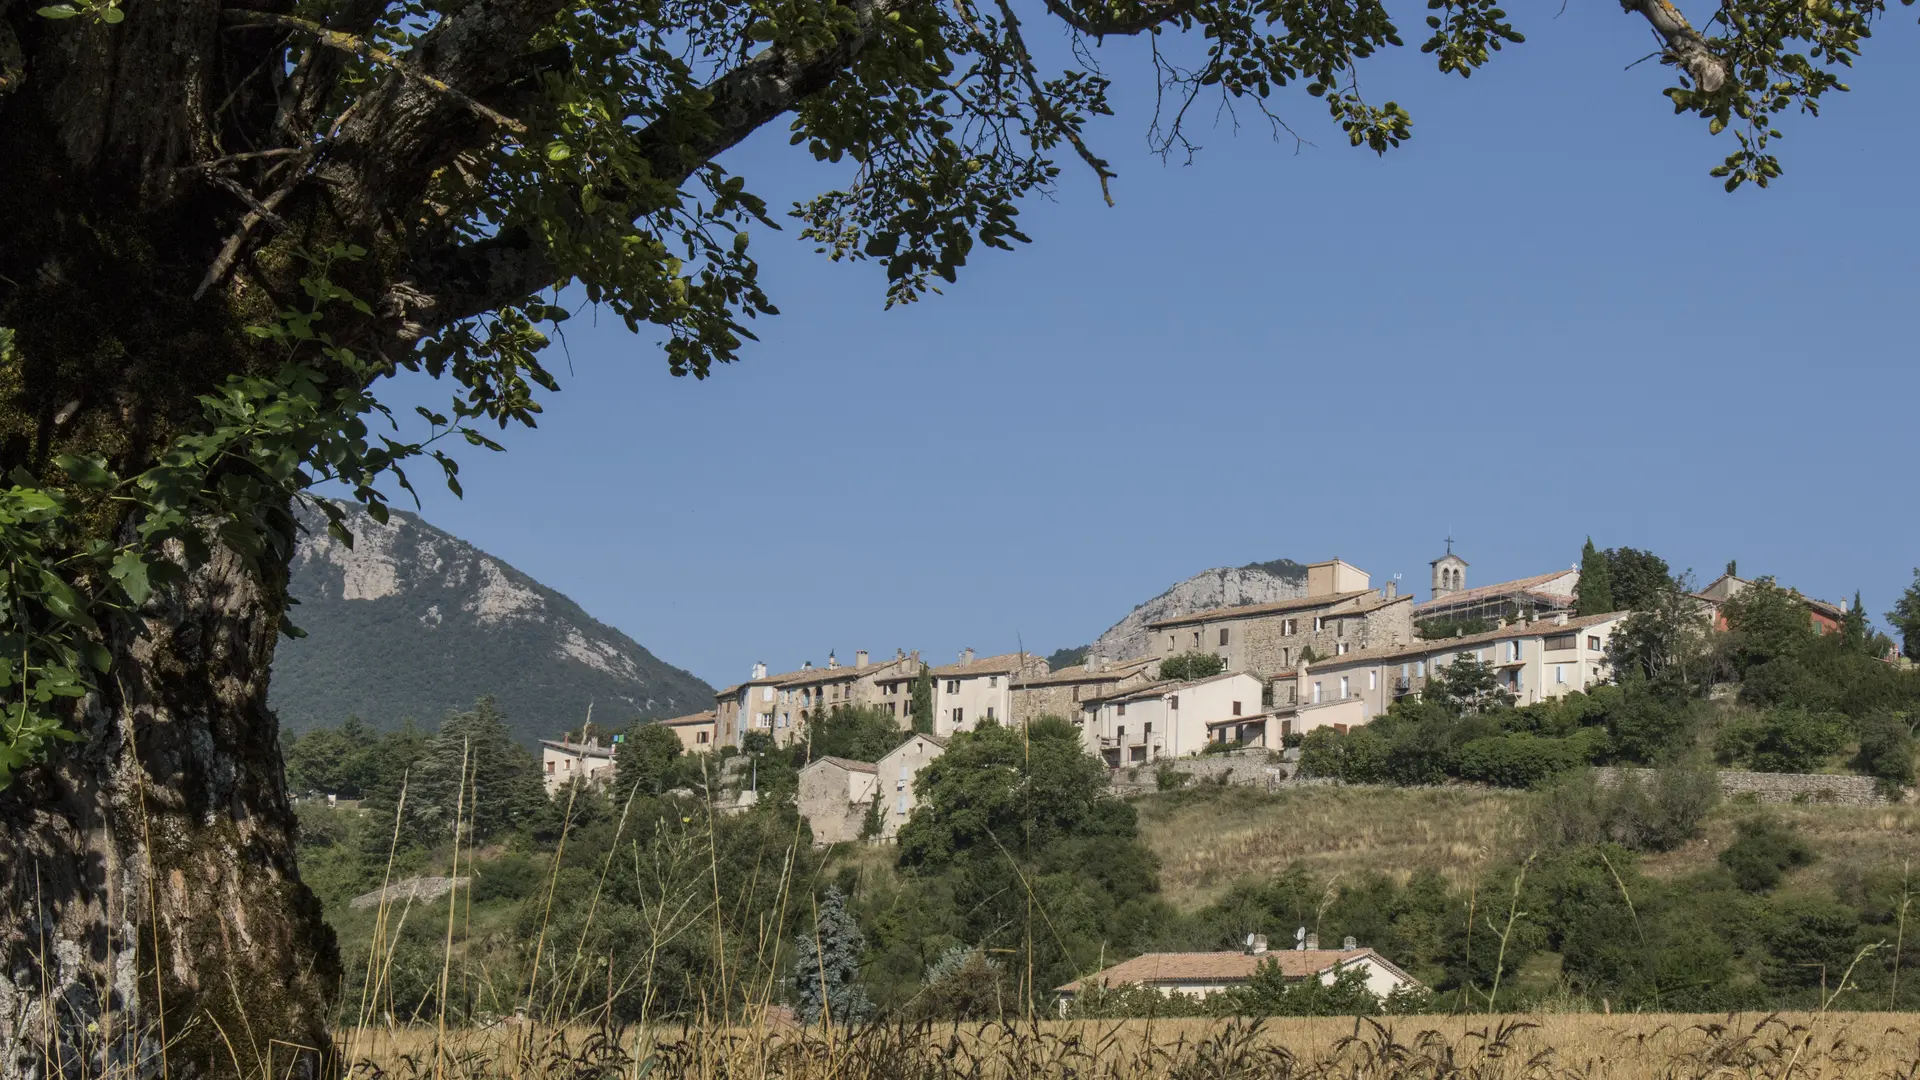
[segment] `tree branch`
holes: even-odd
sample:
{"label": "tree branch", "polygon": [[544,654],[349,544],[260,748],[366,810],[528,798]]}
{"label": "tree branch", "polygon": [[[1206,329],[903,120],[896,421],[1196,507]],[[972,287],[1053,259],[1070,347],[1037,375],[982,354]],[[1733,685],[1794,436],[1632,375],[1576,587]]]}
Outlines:
{"label": "tree branch", "polygon": [[[661,116],[632,137],[657,179],[677,189],[699,169],[811,95],[822,90],[851,65],[889,12],[904,9],[912,0],[864,0],[856,5],[855,26],[828,46],[802,53],[780,45],[768,47],[702,89],[712,99],[696,118],[669,106]],[[484,240],[427,251],[412,261],[413,287],[433,298],[434,311],[417,329],[420,335],[522,298],[560,281],[565,272],[547,257],[539,240],[523,228],[511,226]],[[617,202],[632,198],[632,192],[610,187],[606,197]],[[641,206],[636,215],[654,208]]]}
{"label": "tree branch", "polygon": [[1700,90],[1710,95],[1724,86],[1730,74],[1726,61],[1715,53],[1708,39],[1695,30],[1669,0],[1621,0],[1624,12],[1642,14],[1666,43],[1665,55],[1667,60],[1686,71]]}

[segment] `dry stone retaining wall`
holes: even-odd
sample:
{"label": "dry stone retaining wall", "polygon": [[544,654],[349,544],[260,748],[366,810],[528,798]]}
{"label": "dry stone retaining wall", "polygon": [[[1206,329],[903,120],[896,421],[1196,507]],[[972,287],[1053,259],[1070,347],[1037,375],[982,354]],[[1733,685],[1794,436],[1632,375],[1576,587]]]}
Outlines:
{"label": "dry stone retaining wall", "polygon": [[[1717,775],[1723,797],[1732,800],[1748,799],[1766,804],[1815,803],[1834,805],[1865,806],[1885,805],[1888,801],[1873,778],[1848,775],[1756,772],[1736,770],[1718,770]],[[1609,783],[1621,771],[1632,773],[1644,783],[1653,776],[1653,770],[1641,769],[1620,770],[1605,768],[1594,770],[1600,783]]]}

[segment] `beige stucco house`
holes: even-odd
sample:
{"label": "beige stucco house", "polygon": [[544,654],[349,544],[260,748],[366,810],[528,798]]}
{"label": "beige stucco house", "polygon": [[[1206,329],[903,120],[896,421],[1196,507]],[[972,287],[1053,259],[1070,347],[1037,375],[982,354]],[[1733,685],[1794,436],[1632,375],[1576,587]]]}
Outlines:
{"label": "beige stucco house", "polygon": [[1414,638],[1412,596],[1401,596],[1391,582],[1384,590],[1371,588],[1366,572],[1337,559],[1309,565],[1306,596],[1265,604],[1217,608],[1148,624],[1161,658],[1199,651],[1220,657],[1228,671],[1249,673],[1265,679],[1291,669],[1307,649],[1321,657],[1409,642]]}
{"label": "beige stucco house", "polygon": [[1373,949],[1356,947],[1350,937],[1342,949],[1308,948],[1267,952],[1262,938],[1255,938],[1257,945],[1242,952],[1148,953],[1056,988],[1056,999],[1063,1015],[1083,988],[1094,986],[1116,987],[1135,984],[1165,993],[1203,998],[1246,983],[1264,966],[1273,965],[1288,983],[1316,979],[1329,986],[1347,970],[1362,971],[1368,991],[1383,999],[1399,989],[1421,987],[1417,980]]}
{"label": "beige stucco house", "polygon": [[816,759],[799,772],[796,808],[809,823],[815,847],[860,840],[869,806],[875,796],[878,785],[876,764],[829,756]]}
{"label": "beige stucco house", "polygon": [[563,736],[561,741],[540,740],[543,777],[546,791],[550,795],[573,779],[584,779],[597,784],[611,783],[614,773],[614,748],[610,745],[603,745],[596,736],[577,742]]}
{"label": "beige stucco house", "polygon": [[1110,767],[1127,767],[1199,753],[1208,741],[1209,724],[1241,718],[1254,719],[1262,714],[1263,683],[1246,672],[1228,672],[1205,679],[1184,682],[1154,681],[1082,705],[1082,731],[1088,751],[1102,757]]}
{"label": "beige stucco house", "polygon": [[[1364,705],[1367,718],[1383,714],[1396,699],[1420,692],[1430,677],[1460,656],[1472,656],[1494,668],[1499,684],[1521,705],[1557,698],[1610,681],[1612,674],[1606,655],[1613,634],[1628,613],[1618,612],[1580,618],[1561,613],[1529,622],[1517,622],[1482,633],[1347,654],[1305,664],[1275,683],[1275,701],[1297,701],[1300,717],[1310,717],[1316,709],[1357,700]],[[1308,730],[1319,723],[1293,729]]]}
{"label": "beige stucco house", "polygon": [[1012,653],[980,658],[969,648],[961,652],[957,663],[934,668],[931,673],[934,681],[934,731],[943,738],[961,731],[970,731],[984,720],[1005,724],[1013,721],[1012,689],[1015,679],[1034,679],[1048,674],[1049,667],[1043,658],[1023,653]]}
{"label": "beige stucco house", "polygon": [[876,762],[877,788],[875,798],[882,800],[880,839],[894,840],[917,806],[917,781],[921,769],[944,753],[948,740],[936,736],[916,733]]}
{"label": "beige stucco house", "polygon": [[717,713],[714,709],[698,713],[659,721],[660,725],[674,732],[679,739],[684,751],[690,753],[703,753],[716,749]]}

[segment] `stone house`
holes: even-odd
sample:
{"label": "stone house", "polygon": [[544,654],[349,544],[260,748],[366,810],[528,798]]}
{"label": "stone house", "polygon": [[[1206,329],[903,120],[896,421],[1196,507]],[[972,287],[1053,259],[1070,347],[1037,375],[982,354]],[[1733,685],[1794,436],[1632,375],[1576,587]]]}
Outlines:
{"label": "stone house", "polygon": [[809,822],[815,847],[861,840],[869,807],[878,787],[876,764],[829,756],[816,759],[798,773],[797,810]]}
{"label": "stone house", "polygon": [[[764,662],[753,665],[751,679],[716,692],[716,742],[737,747],[747,732],[770,733],[776,745],[785,747],[803,736],[806,718],[817,710],[846,705],[871,705],[885,709],[891,700],[881,688],[902,673],[917,674],[919,667],[917,652],[910,656],[897,650],[894,659],[870,664],[868,652],[859,650],[852,666],[841,665],[831,652],[824,667],[815,667],[810,660],[797,670],[770,675]],[[902,707],[898,715],[906,717],[908,712]]]}
{"label": "stone house", "polygon": [[1154,681],[1082,704],[1082,730],[1086,748],[1116,769],[1199,753],[1208,741],[1209,724],[1243,718],[1249,721],[1262,715],[1263,681],[1245,672],[1225,672],[1210,678],[1191,681]]}
{"label": "stone house", "polygon": [[574,741],[564,735],[561,741],[540,740],[543,780],[548,796],[573,779],[582,778],[596,784],[610,784],[614,774],[614,749],[612,745],[603,745],[596,736],[582,741]]}
{"label": "stone house", "polygon": [[916,733],[876,762],[877,784],[875,798],[882,800],[880,838],[884,840],[895,840],[917,806],[917,780],[921,769],[944,753],[949,740],[936,736]]}
{"label": "stone house", "polygon": [[1420,692],[1432,676],[1461,656],[1472,656],[1494,668],[1499,685],[1523,705],[1557,698],[1610,681],[1612,674],[1606,655],[1614,632],[1629,613],[1621,612],[1578,618],[1562,612],[1549,617],[1504,625],[1488,632],[1350,653],[1304,664],[1274,683],[1274,701],[1297,704],[1301,732],[1325,724],[1312,714],[1317,709],[1357,700],[1364,704],[1366,719],[1385,713],[1394,700]]}
{"label": "stone house", "polygon": [[[780,684],[776,695],[777,715],[789,718],[788,728],[801,738],[808,718],[841,707],[872,707],[892,714],[901,728],[910,727],[910,683],[920,670],[918,655],[896,650],[896,657],[873,664],[867,650],[856,651],[853,666],[841,665],[830,652],[826,666],[816,668],[810,664]],[[897,689],[903,681],[909,686],[904,695]]]}
{"label": "stone house", "polygon": [[683,751],[690,753],[709,752],[716,749],[717,711],[707,710],[699,713],[658,721],[660,725],[674,732],[681,742]]}
{"label": "stone house", "polygon": [[1359,948],[1350,937],[1341,949],[1319,949],[1316,937],[1308,936],[1303,949],[1267,951],[1264,938],[1254,934],[1251,947],[1242,952],[1148,953],[1055,988],[1056,1000],[1063,1016],[1081,990],[1094,986],[1116,987],[1134,985],[1155,989],[1163,993],[1202,998],[1245,984],[1266,965],[1276,967],[1286,982],[1303,982],[1312,978],[1329,985],[1350,969],[1363,972],[1367,990],[1383,999],[1398,989],[1422,987],[1418,981],[1372,948]]}
{"label": "stone house", "polygon": [[1265,679],[1292,668],[1306,649],[1320,657],[1408,642],[1413,639],[1412,596],[1401,596],[1392,582],[1382,590],[1371,588],[1366,572],[1337,559],[1309,565],[1306,596],[1266,604],[1218,608],[1150,623],[1159,656],[1168,657],[1197,651],[1220,656],[1228,671],[1246,672]]}
{"label": "stone house", "polygon": [[1015,679],[1034,679],[1048,674],[1049,667],[1043,658],[1023,653],[1012,653],[976,659],[972,648],[962,650],[957,663],[934,668],[931,673],[934,681],[934,728],[936,734],[946,737],[960,731],[970,731],[982,721],[1008,723],[1013,719],[1012,688]]}
{"label": "stone house", "polygon": [[1024,724],[1037,717],[1051,715],[1073,722],[1079,722],[1083,702],[1107,696],[1156,680],[1160,657],[1144,657],[1114,662],[1103,657],[1090,657],[1085,664],[1066,667],[1043,675],[1016,678],[1012,687],[1010,713],[1015,723]]}

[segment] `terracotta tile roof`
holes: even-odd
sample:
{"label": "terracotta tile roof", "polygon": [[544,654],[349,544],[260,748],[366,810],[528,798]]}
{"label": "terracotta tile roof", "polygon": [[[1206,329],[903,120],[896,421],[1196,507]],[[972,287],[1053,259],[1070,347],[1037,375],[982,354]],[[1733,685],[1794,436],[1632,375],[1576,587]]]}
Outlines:
{"label": "terracotta tile roof", "polygon": [[1244,672],[1226,671],[1206,678],[1185,681],[1173,680],[1157,680],[1137,686],[1128,688],[1106,696],[1084,699],[1082,704],[1129,701],[1179,692],[1185,689],[1237,677],[1253,678],[1258,683],[1258,678]]}
{"label": "terracotta tile roof", "polygon": [[[906,658],[897,658],[860,666],[818,667],[801,671],[783,679],[779,685],[789,687],[838,681],[842,679],[877,676],[886,668],[908,665],[912,662]],[[916,668],[908,677],[918,674]]]}
{"label": "terracotta tile roof", "polygon": [[853,772],[877,773],[877,764],[868,762],[862,762],[835,756],[822,756],[809,763],[808,768],[825,763],[829,763]]}
{"label": "terracotta tile roof", "polygon": [[689,726],[715,723],[717,719],[717,712],[713,710],[709,710],[701,712],[674,718],[657,721],[658,724],[665,726]]}
{"label": "terracotta tile roof", "polygon": [[1565,569],[1541,575],[1462,590],[1443,597],[1415,604],[1416,615],[1425,610],[1445,608],[1515,595],[1528,595],[1536,598],[1571,603],[1570,597],[1538,591],[1540,587],[1569,574],[1576,574],[1577,570]]}
{"label": "terracotta tile roof", "polygon": [[956,663],[933,668],[931,674],[937,678],[965,677],[996,674],[1014,674],[1021,670],[1023,662],[1027,665],[1044,664],[1044,660],[1032,654],[1025,654],[1016,652],[976,659],[970,663]]}
{"label": "terracotta tile roof", "polygon": [[1454,652],[1498,641],[1520,638],[1543,638],[1577,631],[1624,618],[1629,613],[1624,611],[1570,619],[1564,624],[1558,624],[1551,618],[1538,619],[1531,623],[1515,624],[1482,633],[1388,646],[1327,657],[1310,663],[1308,671],[1336,670],[1353,665],[1405,658],[1427,657]]}
{"label": "terracotta tile roof", "polygon": [[1275,963],[1285,979],[1305,979],[1363,958],[1371,958],[1401,979],[1414,980],[1369,947],[1351,950],[1277,950],[1258,955],[1239,952],[1148,953],[1056,988],[1056,993],[1076,993],[1085,986],[1103,984],[1107,986],[1232,983],[1249,980],[1264,963]]}
{"label": "terracotta tile roof", "polygon": [[1222,607],[1148,623],[1148,629],[1153,629],[1226,619],[1257,617],[1291,611],[1327,607],[1367,595],[1375,590],[1368,589],[1319,596],[1301,597],[1264,604]]}
{"label": "terracotta tile roof", "polygon": [[1145,657],[1110,663],[1105,669],[1091,672],[1084,664],[1066,667],[1043,676],[1019,679],[1014,685],[1018,687],[1077,684],[1113,681],[1129,677],[1159,662],[1158,657]]}

